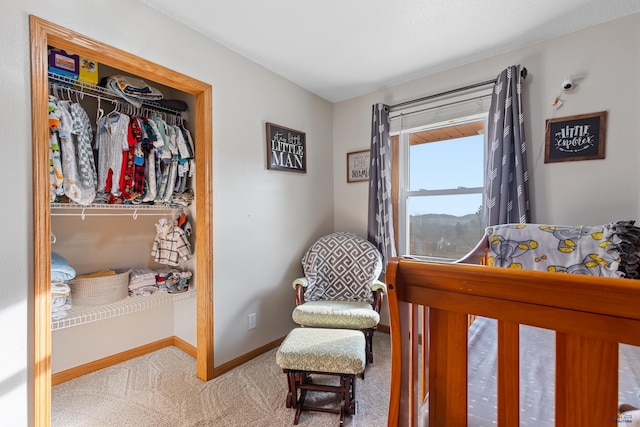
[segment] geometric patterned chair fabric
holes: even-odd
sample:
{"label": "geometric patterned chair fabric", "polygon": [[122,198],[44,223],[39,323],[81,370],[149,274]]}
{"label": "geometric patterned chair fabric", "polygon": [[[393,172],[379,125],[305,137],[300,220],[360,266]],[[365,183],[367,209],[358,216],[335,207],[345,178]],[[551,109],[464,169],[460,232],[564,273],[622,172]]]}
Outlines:
{"label": "geometric patterned chair fabric", "polygon": [[302,262],[305,277],[294,280],[293,286],[296,291],[296,307],[292,314],[292,319],[301,326],[333,329],[356,329],[365,333],[367,361],[373,362],[372,338],[380,319],[379,313],[383,297],[386,292],[386,285],[378,280],[382,267],[382,256],[376,247],[368,241],[351,232],[336,232],[320,238],[310,247],[303,257]]}

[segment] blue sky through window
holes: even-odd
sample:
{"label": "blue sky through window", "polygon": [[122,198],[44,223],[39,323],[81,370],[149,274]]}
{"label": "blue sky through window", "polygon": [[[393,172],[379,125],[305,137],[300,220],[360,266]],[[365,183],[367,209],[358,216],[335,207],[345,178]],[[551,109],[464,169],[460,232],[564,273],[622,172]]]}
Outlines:
{"label": "blue sky through window", "polygon": [[[410,146],[409,177],[409,191],[426,190],[437,190],[456,189],[460,187],[483,187],[483,179],[484,135],[473,136],[421,144]],[[430,214],[448,214],[459,216],[477,212],[482,203],[482,194],[464,194],[421,197],[411,197],[409,204],[409,215]]]}

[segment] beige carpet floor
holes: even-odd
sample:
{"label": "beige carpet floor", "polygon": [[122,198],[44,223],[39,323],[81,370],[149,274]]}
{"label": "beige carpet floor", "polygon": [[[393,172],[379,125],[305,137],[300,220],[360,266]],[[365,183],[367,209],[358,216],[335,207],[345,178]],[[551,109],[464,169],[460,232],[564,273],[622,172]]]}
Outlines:
{"label": "beige carpet floor", "polygon": [[[285,426],[293,424],[294,409],[284,407],[287,390],[286,376],[275,362],[276,348],[208,382],[202,382],[195,376],[196,360],[175,347],[169,347],[52,387],[52,427],[137,427],[252,426]],[[357,415],[346,418],[345,425],[363,427],[386,426],[389,389],[390,355],[389,335],[377,332],[374,337],[374,363],[367,366],[364,379],[357,378],[356,385]],[[317,412],[302,412],[298,425],[313,427],[339,425],[339,415]],[[330,393],[310,393],[307,400],[338,407],[337,395]],[[323,381],[338,381],[334,376],[317,379]]]}

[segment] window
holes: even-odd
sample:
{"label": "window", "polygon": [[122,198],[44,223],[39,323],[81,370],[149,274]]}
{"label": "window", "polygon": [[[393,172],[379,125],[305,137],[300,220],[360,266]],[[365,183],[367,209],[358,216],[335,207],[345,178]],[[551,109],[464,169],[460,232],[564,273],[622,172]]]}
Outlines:
{"label": "window", "polygon": [[[398,161],[395,162],[394,185],[397,189],[395,212],[397,216],[398,253],[428,260],[453,261],[462,257],[472,250],[483,235],[482,207],[484,187],[485,141],[484,132],[490,97],[486,95],[463,101],[464,106],[453,104],[420,110],[412,114],[421,116],[408,119],[401,117],[393,139]],[[394,128],[392,115],[392,133]]]}

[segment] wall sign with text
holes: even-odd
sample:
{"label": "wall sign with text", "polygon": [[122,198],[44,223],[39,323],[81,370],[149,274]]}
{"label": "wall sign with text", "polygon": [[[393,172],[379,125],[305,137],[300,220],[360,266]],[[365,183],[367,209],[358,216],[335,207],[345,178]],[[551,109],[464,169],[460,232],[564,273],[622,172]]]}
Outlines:
{"label": "wall sign with text", "polygon": [[305,133],[270,123],[266,124],[267,169],[278,170],[306,173],[306,135]]}
{"label": "wall sign with text", "polygon": [[349,183],[353,182],[368,181],[369,180],[370,160],[370,150],[362,150],[360,151],[347,153],[347,182]]}
{"label": "wall sign with text", "polygon": [[597,159],[605,159],[605,140],[607,111],[546,120],[545,147],[545,163]]}

